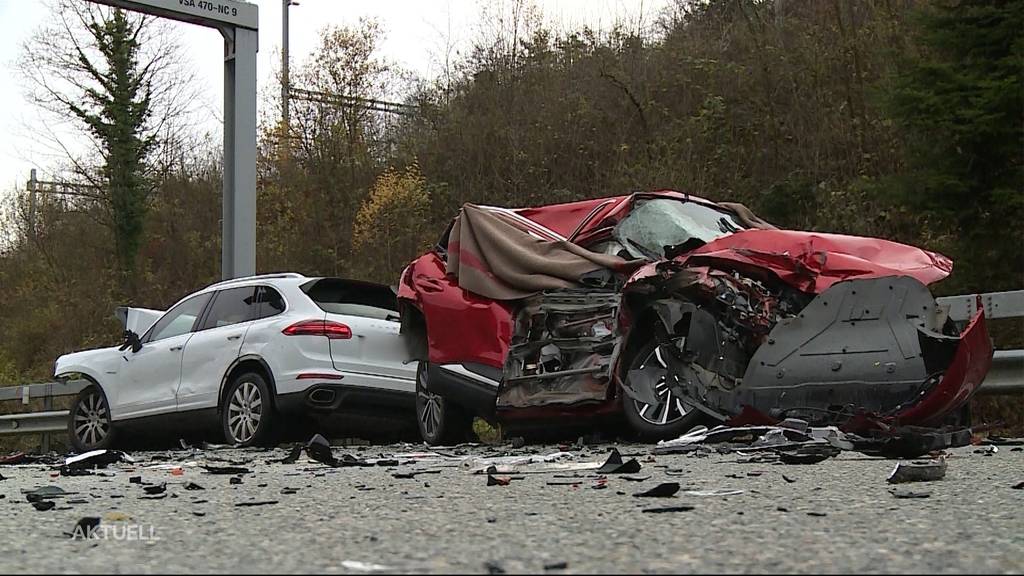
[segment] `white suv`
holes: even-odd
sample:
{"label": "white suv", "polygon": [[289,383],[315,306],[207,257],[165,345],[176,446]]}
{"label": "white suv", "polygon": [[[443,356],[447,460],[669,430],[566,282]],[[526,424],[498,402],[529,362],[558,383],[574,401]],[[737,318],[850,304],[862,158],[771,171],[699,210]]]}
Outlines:
{"label": "white suv", "polygon": [[74,449],[84,451],[110,447],[123,427],[140,422],[153,427],[153,419],[169,417],[186,425],[218,423],[227,442],[246,446],[267,442],[280,418],[315,411],[332,411],[350,404],[407,409],[410,419],[414,415],[416,362],[410,361],[400,335],[396,296],[387,286],[333,278],[310,278],[297,274],[272,274],[220,282],[184,298],[164,313],[130,308],[124,316],[128,329],[124,345],[63,355],[54,366],[58,379],[79,375],[93,384],[81,392],[71,408],[69,435]]}

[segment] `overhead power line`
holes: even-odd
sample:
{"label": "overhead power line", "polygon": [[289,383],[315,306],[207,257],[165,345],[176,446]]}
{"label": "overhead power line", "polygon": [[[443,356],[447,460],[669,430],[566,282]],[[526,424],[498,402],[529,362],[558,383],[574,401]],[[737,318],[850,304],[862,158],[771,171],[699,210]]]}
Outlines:
{"label": "overhead power line", "polygon": [[380,100],[367,98],[334,94],[291,87],[290,92],[292,99],[314,102],[348,108],[361,108],[390,114],[405,115],[414,113],[419,107],[411,105]]}

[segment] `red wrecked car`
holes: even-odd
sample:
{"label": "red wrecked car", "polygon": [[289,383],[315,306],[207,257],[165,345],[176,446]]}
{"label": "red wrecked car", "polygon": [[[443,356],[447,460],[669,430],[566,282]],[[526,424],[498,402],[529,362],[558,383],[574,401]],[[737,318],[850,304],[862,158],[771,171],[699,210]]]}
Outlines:
{"label": "red wrecked car", "polygon": [[548,424],[621,412],[630,426],[645,439],[674,438],[703,420],[735,423],[738,415],[776,419],[795,417],[820,425],[870,421],[892,425],[931,424],[963,405],[981,384],[991,364],[992,348],[981,311],[961,332],[925,287],[950,275],[953,262],[940,254],[880,239],[776,229],[740,204],[718,203],[674,191],[661,191],[532,208],[510,209],[466,204],[436,246],[403,270],[399,290],[402,331],[418,364],[417,415],[423,439],[432,445],[463,440],[475,415],[494,421],[540,421]]}

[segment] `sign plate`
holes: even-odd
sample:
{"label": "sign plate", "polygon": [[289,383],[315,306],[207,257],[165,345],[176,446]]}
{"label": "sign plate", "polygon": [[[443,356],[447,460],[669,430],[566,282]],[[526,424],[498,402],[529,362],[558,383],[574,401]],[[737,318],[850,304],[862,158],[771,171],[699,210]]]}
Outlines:
{"label": "sign plate", "polygon": [[234,0],[92,0],[95,2],[134,11],[210,27],[230,26],[258,30],[258,5]]}

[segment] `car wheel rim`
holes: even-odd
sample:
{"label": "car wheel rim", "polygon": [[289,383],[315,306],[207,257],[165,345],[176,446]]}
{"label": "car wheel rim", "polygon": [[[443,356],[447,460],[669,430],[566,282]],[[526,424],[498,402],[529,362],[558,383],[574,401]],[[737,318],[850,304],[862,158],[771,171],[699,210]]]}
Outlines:
{"label": "car wheel rim", "polygon": [[436,438],[440,427],[442,410],[440,396],[426,391],[420,391],[421,409],[420,421],[426,436],[430,438]]}
{"label": "car wheel rim", "polygon": [[688,411],[680,398],[673,393],[667,382],[667,364],[664,360],[658,346],[648,356],[640,367],[642,370],[648,363],[653,362],[666,369],[666,373],[660,376],[655,386],[655,393],[659,401],[657,404],[649,404],[635,400],[634,405],[640,418],[646,422],[658,426],[664,426],[672,424],[683,418]]}
{"label": "car wheel rim", "polygon": [[420,408],[419,418],[421,427],[425,437],[432,439],[437,437],[441,424],[443,409],[441,396],[428,391],[423,381],[427,376],[421,372],[418,379],[417,386],[418,404]]}
{"label": "car wheel rim", "polygon": [[74,418],[75,435],[83,445],[92,446],[99,444],[107,437],[110,431],[109,413],[104,399],[100,393],[94,393],[85,397],[79,404],[76,410]]}
{"label": "car wheel rim", "polygon": [[245,443],[251,441],[258,431],[262,417],[262,395],[258,386],[252,382],[243,382],[236,389],[231,398],[228,409],[228,427],[233,440],[237,443]]}

